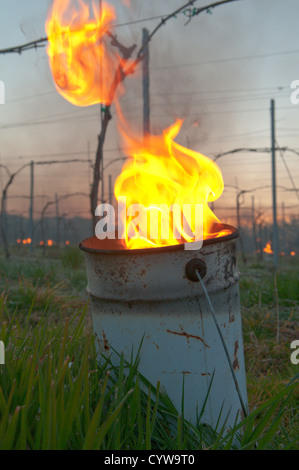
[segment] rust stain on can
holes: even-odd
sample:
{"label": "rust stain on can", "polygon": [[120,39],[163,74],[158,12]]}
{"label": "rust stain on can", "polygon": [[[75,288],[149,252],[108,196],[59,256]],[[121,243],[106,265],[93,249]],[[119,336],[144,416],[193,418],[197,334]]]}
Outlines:
{"label": "rust stain on can", "polygon": [[188,333],[184,331],[180,332],[175,332],[167,329],[166,331],[171,334],[182,336],[183,336],[187,338],[187,342],[189,343],[189,339],[191,338],[199,340],[203,343],[205,347],[209,348],[210,346],[205,343],[205,342],[200,336],[189,334]]}
{"label": "rust stain on can", "polygon": [[235,317],[232,311],[232,307],[230,305],[229,312],[229,323],[233,323],[235,321]]}
{"label": "rust stain on can", "polygon": [[239,362],[237,355],[239,347],[239,343],[237,340],[235,343],[234,354],[233,369],[235,370],[239,370],[240,367]]}
{"label": "rust stain on can", "polygon": [[233,308],[231,295],[230,291],[227,295],[227,302],[229,317],[229,322],[230,324],[234,322],[235,319],[233,311]]}
{"label": "rust stain on can", "polygon": [[104,330],[102,330],[103,342],[104,347],[105,351],[109,351],[110,348],[109,347],[108,341],[106,336]]}

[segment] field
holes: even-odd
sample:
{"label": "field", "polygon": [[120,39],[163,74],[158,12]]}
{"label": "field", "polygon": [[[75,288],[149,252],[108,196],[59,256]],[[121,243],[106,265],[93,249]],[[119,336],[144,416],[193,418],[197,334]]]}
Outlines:
{"label": "field", "polygon": [[251,414],[227,436],[221,429],[212,430],[201,422],[196,428],[179,416],[169,399],[137,373],[137,364],[130,364],[128,373],[124,374],[124,363],[121,357],[119,368],[114,368],[105,360],[96,356],[91,320],[89,314],[84,260],[81,252],[75,247],[60,249],[51,247],[45,255],[37,249],[32,257],[24,248],[14,252],[10,260],[0,257],[0,339],[5,345],[5,365],[0,365],[0,449],[87,449],[118,450],[157,449],[176,450],[231,449],[236,446],[242,449],[298,449],[299,430],[298,421],[298,366],[291,363],[291,342],[299,339],[299,265],[296,259],[285,259],[276,275],[273,271],[270,259],[260,264],[253,259],[245,266],[238,264],[242,274],[240,285],[248,394]]}

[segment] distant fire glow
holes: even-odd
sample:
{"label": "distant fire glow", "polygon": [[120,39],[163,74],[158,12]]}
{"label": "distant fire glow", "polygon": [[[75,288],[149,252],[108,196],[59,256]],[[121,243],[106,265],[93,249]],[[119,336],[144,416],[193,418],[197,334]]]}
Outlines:
{"label": "distant fire glow", "polygon": [[269,254],[273,254],[273,251],[271,246],[271,242],[268,242],[263,250],[265,253]]}

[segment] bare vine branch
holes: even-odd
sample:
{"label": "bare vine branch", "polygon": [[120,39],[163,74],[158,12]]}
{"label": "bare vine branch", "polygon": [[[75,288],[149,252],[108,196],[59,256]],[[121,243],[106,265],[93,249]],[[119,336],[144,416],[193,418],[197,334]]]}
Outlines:
{"label": "bare vine branch", "polygon": [[[1,232],[2,237],[4,246],[5,255],[7,259],[10,257],[9,244],[7,239],[5,223],[6,208],[7,192],[10,186],[13,182],[15,178],[22,170],[30,165],[31,164],[24,164],[23,166],[19,168],[16,172],[12,173],[10,173],[9,169],[6,167],[9,176],[8,180],[2,191],[1,206],[0,218]],[[1,167],[5,167],[4,165],[1,165]]]}

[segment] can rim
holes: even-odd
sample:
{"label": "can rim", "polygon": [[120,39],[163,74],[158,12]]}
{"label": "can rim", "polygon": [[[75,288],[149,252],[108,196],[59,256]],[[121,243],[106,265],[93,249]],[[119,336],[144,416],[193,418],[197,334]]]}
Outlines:
{"label": "can rim", "polygon": [[[184,250],[184,243],[176,245],[172,245],[154,248],[148,248],[136,249],[132,250],[120,248],[116,249],[110,249],[96,248],[85,246],[86,242],[90,242],[92,239],[98,243],[102,242],[94,236],[84,240],[79,244],[79,248],[84,252],[88,253],[101,254],[113,254],[131,256],[135,254],[156,254],[175,251]],[[207,246],[229,241],[239,238],[239,230],[233,226],[226,224],[222,224],[223,229],[230,229],[231,233],[220,237],[208,239],[203,240],[203,246]]]}

